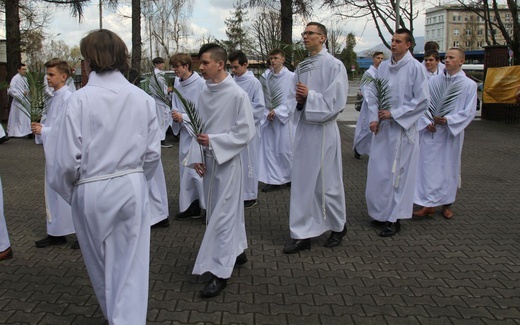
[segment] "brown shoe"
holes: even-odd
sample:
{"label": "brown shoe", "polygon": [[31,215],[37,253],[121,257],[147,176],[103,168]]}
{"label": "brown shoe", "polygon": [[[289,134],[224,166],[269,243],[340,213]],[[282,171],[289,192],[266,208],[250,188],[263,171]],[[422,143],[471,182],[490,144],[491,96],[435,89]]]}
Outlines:
{"label": "brown shoe", "polygon": [[2,252],[0,252],[0,261],[3,260],[11,259],[13,256],[13,252],[11,247],[8,248]]}
{"label": "brown shoe", "polygon": [[453,211],[449,208],[451,207],[443,207],[442,212],[442,216],[446,219],[451,219],[453,216]]}
{"label": "brown shoe", "polygon": [[433,216],[435,212],[435,207],[423,207],[423,208],[414,212],[413,211],[413,216],[418,217],[433,217]]}

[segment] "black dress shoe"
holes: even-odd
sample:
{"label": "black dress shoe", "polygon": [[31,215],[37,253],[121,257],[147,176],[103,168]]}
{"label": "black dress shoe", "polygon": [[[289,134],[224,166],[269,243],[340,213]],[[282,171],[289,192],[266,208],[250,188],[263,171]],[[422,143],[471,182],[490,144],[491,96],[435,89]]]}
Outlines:
{"label": "black dress shoe", "polygon": [[245,200],[244,203],[244,208],[250,208],[258,204],[257,200],[255,199],[253,200]]}
{"label": "black dress shoe", "polygon": [[347,232],[347,228],[345,223],[344,229],[340,232],[336,232],[332,231],[329,237],[324,245],[324,247],[330,247],[328,248],[339,246],[341,243],[343,238],[346,234]]}
{"label": "black dress shoe", "polygon": [[80,245],[78,240],[74,241],[71,245],[71,249],[80,249]]}
{"label": "black dress shoe", "polygon": [[1,138],[0,139],[0,144],[1,144],[9,140],[10,139],[9,136],[5,135],[7,136],[5,136]]}
{"label": "black dress shoe", "polygon": [[11,247],[8,247],[7,249],[1,252],[0,253],[0,261],[3,260],[5,260],[13,258],[13,252]]}
{"label": "black dress shoe", "polygon": [[201,292],[202,297],[214,297],[220,294],[220,293],[227,285],[227,279],[224,279],[213,276],[213,277],[204,288]]}
{"label": "black dress shoe", "polygon": [[160,221],[151,226],[152,229],[159,228],[166,228],[170,226],[170,223],[168,218],[165,219]]}
{"label": "black dress shoe", "polygon": [[242,252],[236,259],[235,266],[240,266],[244,264],[248,261],[247,256],[245,252]]}
{"label": "black dress shoe", "polygon": [[358,153],[356,149],[354,149],[354,155],[355,159],[361,159],[361,155]]}
{"label": "black dress shoe", "polygon": [[296,239],[290,244],[284,247],[283,252],[283,253],[287,254],[291,254],[296,253],[303,250],[310,250],[311,246],[311,239]]}
{"label": "black dress shoe", "polygon": [[274,191],[279,190],[281,186],[279,185],[267,184],[263,189],[262,187],[262,192],[270,192]]}
{"label": "black dress shoe", "polygon": [[61,245],[67,243],[67,240],[65,236],[54,236],[48,235],[48,236],[42,239],[35,242],[35,246],[39,248],[43,248],[54,245]]}
{"label": "black dress shoe", "polygon": [[175,218],[178,219],[195,218],[199,218],[201,214],[201,209],[199,204],[199,200],[194,200],[190,205],[184,212],[181,212],[175,215]]}
{"label": "black dress shoe", "polygon": [[401,228],[399,220],[395,221],[397,222],[387,222],[387,224],[385,228],[381,231],[379,235],[382,237],[389,237],[393,236],[399,232]]}
{"label": "black dress shoe", "polygon": [[382,227],[386,226],[387,222],[375,220],[371,220],[373,221],[370,221],[370,225],[374,227]]}

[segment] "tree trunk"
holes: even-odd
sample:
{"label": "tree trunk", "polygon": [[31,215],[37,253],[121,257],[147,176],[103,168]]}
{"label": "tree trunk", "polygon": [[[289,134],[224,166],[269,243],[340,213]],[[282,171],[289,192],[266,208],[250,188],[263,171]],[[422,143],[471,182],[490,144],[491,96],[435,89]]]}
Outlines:
{"label": "tree trunk", "polygon": [[132,68],[136,70],[139,74],[141,71],[141,55],[142,57],[141,48],[142,43],[141,40],[141,0],[132,0],[132,57],[131,62]]}
{"label": "tree trunk", "polygon": [[281,0],[281,40],[282,44],[288,45],[292,44],[292,38],[293,16],[293,0]]}
{"label": "tree trunk", "polygon": [[8,0],[4,1],[5,5],[6,33],[6,45],[7,67],[7,82],[9,82],[14,75],[16,75],[18,66],[21,62],[21,50],[20,41],[21,43],[19,8],[19,0]]}

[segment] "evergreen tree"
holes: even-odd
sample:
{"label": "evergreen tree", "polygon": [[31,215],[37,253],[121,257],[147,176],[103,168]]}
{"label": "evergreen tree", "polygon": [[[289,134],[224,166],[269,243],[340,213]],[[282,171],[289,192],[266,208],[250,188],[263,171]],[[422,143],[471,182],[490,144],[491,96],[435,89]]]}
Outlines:
{"label": "evergreen tree", "polygon": [[242,4],[241,0],[239,0],[234,6],[234,11],[231,17],[225,20],[226,30],[226,35],[228,39],[220,41],[220,43],[229,53],[235,50],[242,50],[245,54],[251,53],[251,46],[252,42],[247,35],[247,31],[243,27],[244,19],[246,18],[247,12],[245,9],[245,5]]}
{"label": "evergreen tree", "polygon": [[357,55],[354,51],[354,48],[356,44],[356,41],[354,33],[350,32],[347,36],[346,41],[346,46],[343,50],[340,55],[340,59],[344,64],[347,70],[347,71],[351,71],[351,68],[353,64],[356,68],[357,71],[359,67],[357,61]]}

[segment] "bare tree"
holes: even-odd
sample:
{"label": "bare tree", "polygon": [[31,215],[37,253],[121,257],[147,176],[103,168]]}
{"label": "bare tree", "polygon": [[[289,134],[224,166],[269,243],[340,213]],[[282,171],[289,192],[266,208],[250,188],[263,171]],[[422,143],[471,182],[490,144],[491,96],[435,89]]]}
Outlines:
{"label": "bare tree", "polygon": [[151,57],[155,56],[168,57],[172,54],[186,49],[185,45],[187,41],[190,32],[189,23],[189,18],[191,17],[193,8],[193,0],[154,0],[145,3],[143,7],[143,13],[146,23],[145,28],[148,41],[150,45],[149,52]]}
{"label": "bare tree", "polygon": [[253,21],[251,28],[251,32],[253,36],[254,45],[253,49],[255,50],[257,55],[261,57],[265,61],[267,60],[269,51],[275,48],[281,47],[281,21],[279,12],[268,8],[262,8],[253,14],[258,18]]}
{"label": "bare tree", "polygon": [[[396,0],[385,1],[371,0],[324,0],[323,5],[334,10],[337,16],[349,18],[359,18],[364,17],[371,18],[375,25],[379,37],[386,47],[390,48],[388,41],[388,35],[393,35],[395,30],[397,17],[395,12],[399,12],[399,28],[408,28],[413,34],[414,28],[414,20],[418,17],[419,12],[415,7],[415,0],[400,1],[398,10]],[[413,50],[413,45],[411,50]]]}
{"label": "bare tree", "polygon": [[509,16],[505,22],[501,14],[501,9],[503,8],[497,0],[481,0],[463,1],[459,0],[460,6],[475,13],[484,20],[486,28],[485,29],[486,44],[491,45],[498,44],[495,33],[500,32],[509,47],[513,53],[514,60],[514,64],[520,64],[520,32],[519,9],[516,0],[507,0],[505,1]]}

